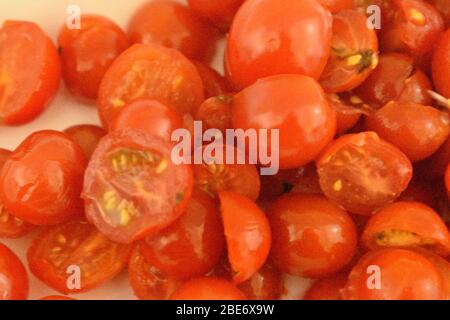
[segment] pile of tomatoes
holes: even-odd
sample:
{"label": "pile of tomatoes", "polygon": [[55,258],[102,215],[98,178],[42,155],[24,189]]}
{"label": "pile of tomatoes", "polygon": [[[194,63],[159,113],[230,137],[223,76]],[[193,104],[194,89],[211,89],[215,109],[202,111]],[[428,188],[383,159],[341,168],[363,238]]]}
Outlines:
{"label": "pile of tomatoes", "polygon": [[[143,5],[131,18],[126,32],[106,17],[82,14],[79,28],[62,27],[57,47],[37,24],[24,21],[6,21],[0,31],[0,121],[4,126],[21,125],[38,117],[57,93],[61,77],[74,98],[96,105],[102,126],[79,125],[60,132],[46,129],[29,135],[14,151],[0,149],[0,238],[19,238],[31,233],[34,238],[27,252],[28,269],[45,284],[64,295],[43,299],[71,299],[66,296],[89,291],[107,282],[127,268],[132,289],[139,299],[279,299],[286,296],[285,274],[315,279],[305,299],[450,299],[450,206],[450,28],[450,3],[446,0],[189,0],[188,6],[170,1],[154,0]],[[227,164],[205,161],[194,165],[174,163],[172,133],[180,127],[192,131],[194,120],[202,121],[204,129],[279,129],[279,173],[273,176],[260,175],[261,164]],[[0,243],[0,299],[26,299],[28,295],[28,274],[22,263],[10,249]],[[219,39],[227,34],[227,46],[224,59],[225,77],[209,67]],[[259,138],[259,149],[273,150]]]}

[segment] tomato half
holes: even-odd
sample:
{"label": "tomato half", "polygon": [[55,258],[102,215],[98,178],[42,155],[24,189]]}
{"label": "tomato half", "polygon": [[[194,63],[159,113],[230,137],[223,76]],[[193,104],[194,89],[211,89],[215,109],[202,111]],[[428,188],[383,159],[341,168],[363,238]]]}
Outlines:
{"label": "tomato half", "polygon": [[203,129],[205,131],[209,129],[219,129],[225,137],[226,135],[226,129],[232,129],[232,116],[231,111],[232,109],[233,95],[229,94],[225,94],[209,98],[202,103],[199,108],[195,116],[195,120],[202,121]]}
{"label": "tomato half", "polygon": [[240,284],[238,287],[244,294],[248,299],[253,300],[275,300],[279,299],[282,294],[284,290],[284,284],[282,275],[278,269],[270,262],[267,262],[262,268],[249,279]]}
{"label": "tomato half", "polygon": [[196,13],[205,18],[209,20],[222,30],[226,31],[230,25],[236,13],[242,4],[246,0],[188,0],[189,5]]}
{"label": "tomato half", "polygon": [[447,30],[443,36],[440,39],[435,49],[432,61],[432,67],[433,81],[437,91],[446,97],[450,99],[450,30]]}
{"label": "tomato half", "polygon": [[231,283],[225,280],[219,278],[209,277],[204,277],[191,280],[181,285],[172,295],[170,299],[173,300],[246,300],[246,298],[242,292]]}
{"label": "tomato half", "polygon": [[56,94],[60,81],[60,62],[56,48],[48,36],[35,23],[22,21],[6,21],[0,31],[0,122],[6,124],[13,125],[25,123],[37,117],[45,108]]}
{"label": "tomato half", "polygon": [[87,159],[90,159],[101,138],[106,135],[107,132],[102,128],[98,126],[94,125],[77,125],[68,128],[64,130],[64,133],[68,135],[71,138],[80,146],[84,153]]}
{"label": "tomato half", "polygon": [[308,290],[305,295],[304,300],[342,300],[341,292],[344,288],[347,282],[348,274],[344,273],[339,273],[339,274],[326,278],[317,280]]}
{"label": "tomato half", "polygon": [[230,91],[228,83],[226,79],[215,70],[203,63],[195,61],[192,61],[197,68],[197,70],[203,82],[205,98],[213,97],[225,94]]}
{"label": "tomato half", "polygon": [[343,98],[336,94],[327,94],[328,100],[330,105],[336,114],[337,125],[336,132],[339,135],[345,133],[354,127],[360,120],[362,115],[366,113],[363,109],[364,107],[363,101],[358,97],[356,95],[352,95],[348,100]]}
{"label": "tomato half", "polygon": [[0,244],[0,300],[27,300],[29,288],[28,281],[28,276],[25,267],[16,255],[7,247],[1,243]]}
{"label": "tomato half", "polygon": [[87,217],[102,232],[114,241],[129,243],[160,231],[177,220],[184,211],[191,197],[193,185],[192,168],[186,164],[177,165],[172,162],[171,158],[172,144],[159,139],[143,131],[128,129],[112,132],[102,139],[93,156],[86,171],[84,184],[83,195]]}

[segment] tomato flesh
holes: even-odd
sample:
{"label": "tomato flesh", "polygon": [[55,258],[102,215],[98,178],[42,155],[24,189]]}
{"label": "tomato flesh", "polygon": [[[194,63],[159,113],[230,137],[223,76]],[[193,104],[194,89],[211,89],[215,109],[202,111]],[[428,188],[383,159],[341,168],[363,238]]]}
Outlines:
{"label": "tomato flesh", "polygon": [[29,287],[28,282],[28,276],[24,266],[17,256],[7,247],[0,242],[0,300],[26,300],[28,296],[28,291]]}
{"label": "tomato flesh", "polygon": [[231,283],[225,280],[213,277],[204,277],[202,278],[197,278],[189,281],[181,285],[172,295],[170,299],[173,300],[246,300],[246,298],[242,292]]}

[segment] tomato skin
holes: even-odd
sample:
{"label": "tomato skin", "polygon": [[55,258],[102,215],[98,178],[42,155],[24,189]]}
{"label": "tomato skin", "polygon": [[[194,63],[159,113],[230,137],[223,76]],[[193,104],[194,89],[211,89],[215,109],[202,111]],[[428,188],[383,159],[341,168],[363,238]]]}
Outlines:
{"label": "tomato skin", "polygon": [[78,300],[76,299],[65,296],[51,295],[53,296],[47,296],[40,299],[39,300],[59,301],[67,301]]}
{"label": "tomato skin", "polygon": [[0,242],[0,277],[2,281],[0,288],[0,300],[27,300],[29,288],[28,277],[25,267],[16,255],[7,247]]}
{"label": "tomato skin", "polygon": [[376,132],[382,138],[398,147],[413,162],[424,160],[432,155],[444,144],[448,137],[450,132],[450,122],[448,114],[433,107],[426,106],[405,102],[390,102],[370,116],[366,118],[365,126],[367,130]]}
{"label": "tomato skin", "polygon": [[262,268],[249,279],[240,284],[238,287],[244,294],[249,300],[274,300],[279,299],[284,289],[283,278],[281,273],[273,266],[271,262],[267,262]]}
{"label": "tomato skin", "polygon": [[441,13],[446,23],[446,27],[449,28],[450,26],[450,7],[448,4],[447,0],[430,0],[431,4]]}
{"label": "tomato skin", "polygon": [[228,83],[226,79],[215,70],[203,63],[197,61],[193,61],[202,80],[204,88],[205,97],[206,99],[226,94],[230,91]]}
{"label": "tomato skin", "polygon": [[323,278],[337,272],[350,262],[356,251],[357,239],[357,230],[350,216],[344,211],[322,196],[316,195],[288,194],[274,201],[268,210],[268,214],[274,236],[271,255],[272,260],[279,270],[295,275],[311,278]]}
{"label": "tomato skin", "polygon": [[447,167],[447,169],[445,175],[445,182],[447,190],[448,196],[449,194],[449,199],[450,197],[450,163]]}
{"label": "tomato skin", "polygon": [[196,13],[205,18],[209,20],[222,31],[226,31],[229,27],[235,15],[239,8],[245,0],[188,0],[189,5]]}
{"label": "tomato skin", "polygon": [[112,21],[105,17],[96,15],[83,15],[80,17],[81,29],[69,29],[66,24],[61,29],[58,40],[60,46],[63,77],[67,87],[71,93],[78,97],[91,100],[95,100],[97,97],[99,85],[106,71],[114,60],[118,56],[129,47],[129,42],[123,30]]}
{"label": "tomato skin", "polygon": [[174,292],[170,298],[170,300],[247,300],[243,293],[231,283],[225,280],[213,277],[205,277],[193,279],[183,284]]}
{"label": "tomato skin", "polygon": [[[439,300],[444,298],[443,285],[443,278],[439,271],[430,260],[416,252],[400,249],[383,249],[385,250],[372,251],[363,256],[350,274],[348,282],[343,291],[344,300]],[[370,289],[367,285],[370,277],[375,274],[372,272],[367,272],[369,266],[379,266],[381,274],[381,290],[376,290]]]}
{"label": "tomato skin", "polygon": [[40,115],[56,94],[59,87],[61,72],[60,62],[56,48],[48,36],[35,23],[23,21],[6,21],[0,31],[0,58],[0,91],[2,98],[0,102],[0,122],[7,125],[16,125],[28,122]]}
{"label": "tomato skin", "polygon": [[336,113],[336,118],[337,122],[336,133],[337,135],[344,134],[355,126],[360,120],[363,113],[362,110],[358,109],[359,106],[346,101],[336,94],[328,94],[327,97],[329,104]]}
{"label": "tomato skin", "polygon": [[225,94],[209,98],[202,103],[199,108],[195,116],[195,120],[202,121],[204,131],[211,129],[219,129],[226,137],[226,129],[232,128],[232,111],[231,113],[233,99],[233,95],[229,94]]}
{"label": "tomato skin", "polygon": [[[0,185],[0,197],[5,207],[10,214],[32,224],[39,225],[52,225],[67,221],[82,214],[83,204],[80,195],[82,188],[84,170],[86,166],[86,159],[80,147],[64,134],[56,131],[47,130],[34,133],[25,139],[17,149],[7,159],[1,172]],[[27,193],[27,197],[23,197],[24,193]]]}
{"label": "tomato skin", "polygon": [[128,27],[128,33],[132,43],[155,44],[161,45],[178,50],[188,58],[203,61],[209,61],[214,54],[216,37],[215,30],[208,25],[208,23],[196,15],[188,7],[172,1],[152,1],[146,3],[137,10],[130,20]]}
{"label": "tomato skin", "polygon": [[141,251],[147,262],[155,267],[168,276],[180,279],[188,279],[204,275],[218,264],[225,248],[225,242],[219,209],[214,200],[202,191],[196,190],[188,205],[185,213],[177,221],[167,228],[156,235],[146,238],[141,245]]}
{"label": "tomato skin", "polygon": [[102,128],[94,125],[78,125],[67,128],[63,132],[71,138],[80,146],[84,153],[87,159],[90,159],[101,138],[106,135],[107,132]]}
{"label": "tomato skin", "polygon": [[[305,165],[314,160],[322,150],[332,139],[335,134],[336,123],[335,114],[327,102],[327,98],[319,84],[312,78],[300,75],[280,75],[262,79],[234,96],[232,107],[232,123],[234,128],[245,129],[256,129],[259,138],[259,129],[279,129],[279,164],[281,169],[294,169]],[[267,141],[258,141],[258,149],[271,154],[271,147]]]}
{"label": "tomato skin", "polygon": [[292,1],[288,0],[247,0],[241,7],[236,15],[230,30],[226,55],[226,68],[227,74],[235,89],[242,89],[254,83],[257,79],[280,74],[303,74],[318,80],[329,58],[332,33],[332,17],[329,11],[315,0]]}
{"label": "tomato skin", "polygon": [[323,4],[325,6],[330,10],[330,12],[334,14],[339,12],[340,11],[348,9],[355,9],[356,4],[356,0],[319,0],[319,2]]}
{"label": "tomato skin", "polygon": [[433,81],[437,91],[441,94],[446,97],[450,97],[450,34],[450,30],[447,30],[443,36],[440,39],[435,49],[432,60],[432,69]]}
{"label": "tomato skin", "polygon": [[317,280],[305,294],[304,300],[342,300],[341,292],[345,286],[347,282],[348,274],[344,273],[340,273],[330,277]]}

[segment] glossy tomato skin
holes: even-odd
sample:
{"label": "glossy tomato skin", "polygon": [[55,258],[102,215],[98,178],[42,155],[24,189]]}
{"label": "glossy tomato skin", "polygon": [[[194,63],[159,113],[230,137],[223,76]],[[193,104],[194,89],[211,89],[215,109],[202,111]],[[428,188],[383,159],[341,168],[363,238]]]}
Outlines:
{"label": "glossy tomato skin", "polygon": [[270,262],[267,262],[262,268],[249,279],[238,286],[238,287],[244,294],[249,300],[275,300],[279,299],[282,294],[284,290],[284,284],[282,275],[278,269]]}
{"label": "glossy tomato skin", "polygon": [[147,238],[141,243],[141,251],[147,261],[168,276],[180,279],[188,279],[204,275],[218,264],[222,255],[225,250],[225,240],[223,234],[223,229],[218,206],[214,200],[202,191],[196,190],[191,199],[184,214],[173,224],[166,229],[155,235]]}
{"label": "glossy tomato skin", "polygon": [[219,96],[223,95],[232,90],[230,90],[228,82],[225,77],[224,77],[215,70],[207,65],[203,63],[196,61],[192,61],[197,68],[197,70],[203,82],[205,98],[207,99],[212,97]]}
{"label": "glossy tomato skin", "polygon": [[61,29],[58,40],[60,48],[63,75],[67,88],[76,96],[84,99],[93,100],[97,99],[98,89],[101,81],[106,71],[114,60],[118,56],[129,47],[129,42],[123,30],[112,21],[105,17],[96,15],[82,15],[80,18],[80,29],[69,29],[66,24]]}
{"label": "glossy tomato skin", "polygon": [[324,68],[330,53],[330,48],[332,33],[332,16],[328,10],[315,0],[294,1],[286,0],[249,0],[244,3],[236,15],[230,31],[226,55],[226,67],[228,76],[236,90],[242,89],[254,83],[257,79],[280,74],[302,74],[318,79]]}
{"label": "glossy tomato skin", "polygon": [[317,165],[321,188],[327,197],[345,208],[350,212],[366,215],[371,215],[375,211],[394,201],[407,187],[412,178],[413,168],[411,162],[399,149],[381,139],[375,132],[363,132],[358,134],[350,134],[342,136],[327,147],[317,161]]}
{"label": "glossy tomato skin", "polygon": [[350,216],[344,211],[322,196],[318,195],[288,194],[275,201],[268,210],[268,214],[274,236],[271,255],[272,261],[281,271],[308,278],[323,278],[337,272],[350,262],[356,251],[357,239],[357,230]]}
{"label": "glossy tomato skin", "polygon": [[128,33],[132,43],[156,44],[179,50],[182,53],[188,58],[203,61],[208,61],[213,55],[215,51],[215,43],[216,37],[215,30],[205,21],[199,17],[189,8],[181,4],[171,1],[150,1],[138,9],[130,20],[128,27]]}
{"label": "glossy tomato skin", "polygon": [[54,97],[59,87],[61,70],[60,62],[56,48],[48,36],[35,23],[22,21],[6,21],[0,31],[0,71],[0,96],[0,122],[9,125],[18,125],[32,120],[40,114]]}
{"label": "glossy tomato skin", "polygon": [[360,121],[361,117],[365,112],[363,110],[363,104],[362,100],[358,97],[354,96],[347,101],[336,94],[328,94],[327,97],[330,107],[335,111],[337,124],[336,130],[336,134],[340,135],[345,133],[351,129]]}
{"label": "glossy tomato skin", "polygon": [[174,292],[170,298],[172,300],[245,300],[247,299],[241,291],[232,284],[232,283],[222,279],[213,277],[205,277],[193,279],[183,284]]}
{"label": "glossy tomato skin", "polygon": [[29,288],[28,281],[28,276],[25,268],[17,256],[6,246],[0,243],[0,277],[2,281],[0,288],[0,300],[27,300]]}
{"label": "glossy tomato skin", "polygon": [[76,142],[80,146],[84,153],[87,159],[90,159],[101,138],[106,135],[107,132],[102,128],[98,126],[94,125],[75,125],[64,130],[65,135],[66,134]]}
{"label": "glossy tomato skin", "polygon": [[63,133],[48,130],[34,133],[25,139],[20,145],[8,158],[1,172],[0,185],[0,197],[5,207],[10,214],[32,224],[39,225],[52,225],[67,221],[83,213],[83,204],[80,196],[82,188],[84,171],[86,167],[86,159],[80,147],[72,140]]}
{"label": "glossy tomato skin", "polygon": [[209,20],[222,31],[226,31],[229,27],[234,17],[239,8],[245,0],[188,0],[189,6],[199,15]]}
{"label": "glossy tomato skin", "polygon": [[[367,253],[351,271],[348,282],[343,291],[343,296],[345,300],[439,300],[444,298],[443,285],[443,278],[439,271],[430,260],[418,253],[402,249],[385,249]],[[373,278],[377,271],[366,272],[370,266],[378,266],[378,274],[381,273],[380,282],[381,289],[375,290],[367,285],[369,283],[376,284],[369,277]]]}
{"label": "glossy tomato skin", "polygon": [[130,243],[156,233],[167,227],[180,217],[184,211],[191,197],[193,186],[193,180],[192,167],[184,164],[176,165],[171,158],[172,144],[151,135],[143,131],[132,129],[111,132],[101,140],[90,162],[86,171],[82,197],[85,201],[85,209],[88,220],[112,240],[121,243]]}
{"label": "glossy tomato skin", "polygon": [[308,290],[305,295],[304,300],[342,300],[341,292],[344,288],[347,282],[348,274],[344,273],[340,273],[330,277],[317,280]]}
{"label": "glossy tomato skin", "polygon": [[323,4],[325,6],[330,10],[330,12],[334,14],[339,12],[340,11],[350,9],[355,9],[356,5],[356,1],[354,0],[319,0],[319,2]]}
{"label": "glossy tomato skin", "polygon": [[[262,79],[234,96],[232,108],[232,123],[234,128],[243,129],[257,129],[259,137],[259,129],[279,129],[279,164],[281,169],[291,169],[303,166],[314,160],[322,150],[332,139],[335,134],[336,124],[335,114],[327,102],[327,98],[317,81],[309,77],[301,75],[280,75]],[[269,154],[272,150],[268,142],[258,138],[258,148]]]}
{"label": "glossy tomato skin", "polygon": [[202,121],[204,131],[211,129],[219,129],[226,137],[226,129],[232,129],[232,109],[233,95],[229,94],[225,94],[213,97],[212,97],[204,101],[200,106],[195,116],[195,120]]}
{"label": "glossy tomato skin", "polygon": [[433,81],[436,88],[438,92],[448,98],[450,97],[450,29],[445,32],[445,33],[440,39],[436,47],[433,55],[432,64],[432,69]]}
{"label": "glossy tomato skin", "polygon": [[107,128],[118,113],[128,102],[141,98],[152,98],[166,103],[174,108],[183,115],[188,113],[195,114],[198,107],[204,100],[204,92],[202,81],[195,66],[186,58],[176,50],[152,44],[136,44],[127,50],[115,60],[104,76],[99,89],[98,109],[100,117],[105,128]]}
{"label": "glossy tomato skin", "polygon": [[448,137],[450,132],[450,122],[448,114],[433,107],[406,102],[395,102],[391,101],[386,105],[367,118],[365,124],[366,129],[375,132],[382,138],[396,146],[413,162],[424,160],[432,155],[444,144]]}

